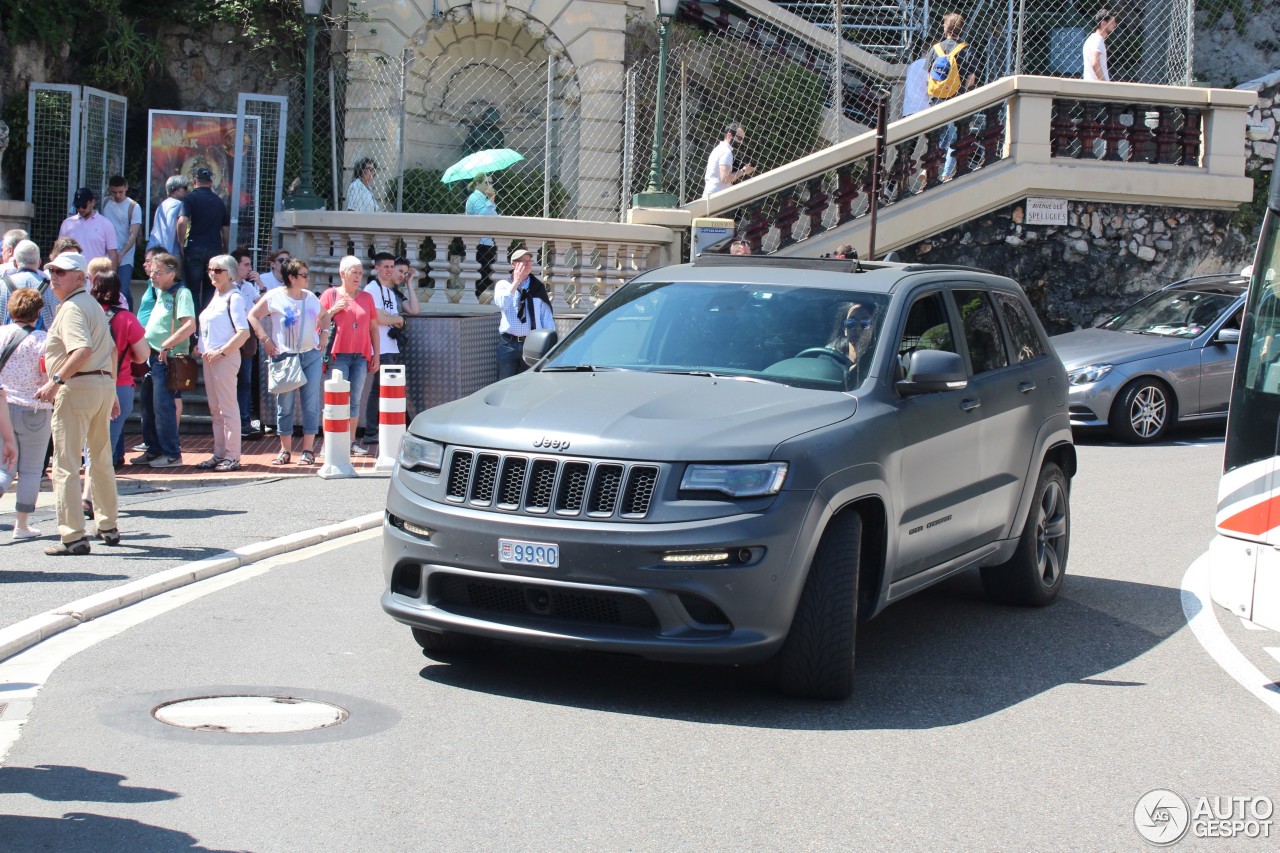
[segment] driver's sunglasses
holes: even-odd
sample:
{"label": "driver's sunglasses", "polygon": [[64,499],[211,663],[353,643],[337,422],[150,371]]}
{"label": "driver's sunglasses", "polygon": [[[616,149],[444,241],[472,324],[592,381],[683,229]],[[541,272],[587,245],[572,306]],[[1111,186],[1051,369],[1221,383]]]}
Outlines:
{"label": "driver's sunglasses", "polygon": [[844,328],[851,330],[860,328],[863,329],[870,329],[873,325],[874,321],[872,316],[863,314],[855,314],[846,318],[844,322]]}

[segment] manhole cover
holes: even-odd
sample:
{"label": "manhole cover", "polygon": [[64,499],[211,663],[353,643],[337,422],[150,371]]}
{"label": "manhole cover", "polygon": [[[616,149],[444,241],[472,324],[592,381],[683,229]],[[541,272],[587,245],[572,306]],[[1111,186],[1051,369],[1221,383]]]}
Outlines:
{"label": "manhole cover", "polygon": [[155,719],[172,726],[193,730],[242,734],[303,732],[335,726],[347,720],[348,712],[339,706],[321,701],[283,696],[250,695],[246,696],[217,696],[182,699],[157,706],[152,712]]}

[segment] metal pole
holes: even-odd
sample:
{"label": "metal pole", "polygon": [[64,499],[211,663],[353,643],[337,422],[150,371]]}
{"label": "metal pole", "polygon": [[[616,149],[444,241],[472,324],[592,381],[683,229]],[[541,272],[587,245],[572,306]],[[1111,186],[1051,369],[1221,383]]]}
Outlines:
{"label": "metal pole", "polygon": [[655,113],[655,124],[651,157],[649,185],[644,193],[638,194],[633,198],[633,206],[654,207],[675,207],[677,202],[674,196],[661,190],[662,140],[670,22],[666,17],[659,15],[658,20],[660,42],[659,61]]}
{"label": "metal pole", "polygon": [[1186,45],[1184,60],[1183,86],[1193,86],[1193,76],[1194,40],[1195,8],[1193,0],[1188,0],[1187,9]]}
{"label": "metal pole", "polygon": [[622,188],[620,195],[620,222],[626,222],[627,198],[632,188],[634,161],[635,107],[635,78],[638,66],[634,66],[625,72],[625,100],[623,136]]}
{"label": "metal pole", "polygon": [[1025,25],[1025,0],[1019,0],[1019,6],[1017,26],[1017,38],[1015,48],[1015,66],[1014,73],[1020,75],[1024,73],[1023,58],[1024,29]]}
{"label": "metal pole", "polygon": [[547,77],[545,97],[545,120],[544,179],[543,218],[550,218],[551,167],[552,147],[552,110],[553,102],[552,93],[555,57],[550,55],[547,59]]}
{"label": "metal pole", "polygon": [[680,65],[680,102],[679,125],[679,174],[678,199],[682,200],[689,197],[686,192],[688,139],[687,132],[687,67],[685,62],[682,58]]}
{"label": "metal pole", "polygon": [[[340,194],[340,178],[341,174],[337,150],[337,140],[338,126],[336,120],[336,102],[335,73],[331,64],[328,72],[329,90],[329,102],[330,132],[329,136],[330,146],[332,194],[336,209]],[[281,170],[283,167],[283,154],[281,154]]]}
{"label": "metal pole", "polygon": [[871,196],[869,202],[869,231],[868,260],[875,260],[876,229],[878,205],[881,189],[881,175],[884,159],[884,150],[886,139],[888,104],[888,92],[882,92],[877,99],[877,118],[875,144],[873,159]]}
{"label": "metal pole", "polygon": [[833,142],[841,142],[844,116],[843,102],[843,0],[834,0],[833,9],[834,31],[834,45],[832,82],[835,125]]}
{"label": "metal pole", "polygon": [[403,52],[400,79],[400,91],[397,166],[397,193],[396,212],[403,212],[405,148],[406,119],[407,107],[407,72],[409,63],[410,49],[406,48]]}
{"label": "metal pole", "polygon": [[324,200],[314,194],[313,173],[314,94],[316,23],[318,15],[305,14],[306,50],[305,54],[304,103],[302,153],[302,160],[299,187],[288,200],[287,208],[300,210],[319,209],[324,208]]}

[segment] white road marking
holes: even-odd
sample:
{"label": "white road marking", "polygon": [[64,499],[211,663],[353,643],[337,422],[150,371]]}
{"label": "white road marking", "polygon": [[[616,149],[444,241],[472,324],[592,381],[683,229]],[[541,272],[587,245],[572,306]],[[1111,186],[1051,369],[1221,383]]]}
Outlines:
{"label": "white road marking", "polygon": [[1265,647],[1265,651],[1270,654],[1280,662],[1280,648],[1270,647]]}
{"label": "white road marking", "polygon": [[1266,631],[1270,629],[1264,627],[1243,618],[1239,618],[1240,623],[1245,630],[1254,631]]}
{"label": "white road marking", "polygon": [[39,692],[57,667],[74,655],[146,621],[208,595],[263,574],[276,567],[294,563],[382,535],[380,527],[267,559],[157,595],[62,632],[0,663],[0,704],[6,706],[0,718],[0,767],[4,766],[9,751],[18,740]]}
{"label": "white road marking", "polygon": [[1200,643],[1219,666],[1246,689],[1280,715],[1280,694],[1272,689],[1273,679],[1268,677],[1244,656],[1226,635],[1218,621],[1209,592],[1209,556],[1207,552],[1193,562],[1184,575],[1181,586],[1181,597],[1184,614],[1189,626]]}

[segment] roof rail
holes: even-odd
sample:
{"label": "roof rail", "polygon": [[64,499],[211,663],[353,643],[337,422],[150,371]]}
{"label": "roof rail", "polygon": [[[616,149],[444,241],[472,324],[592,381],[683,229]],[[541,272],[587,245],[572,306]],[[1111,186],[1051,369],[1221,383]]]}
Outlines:
{"label": "roof rail", "polygon": [[696,267],[767,267],[835,272],[849,272],[853,273],[888,268],[899,269],[903,268],[903,264],[879,261],[860,261],[856,259],[793,257],[786,257],[775,255],[733,255],[714,253],[705,253],[693,258],[692,265]]}

